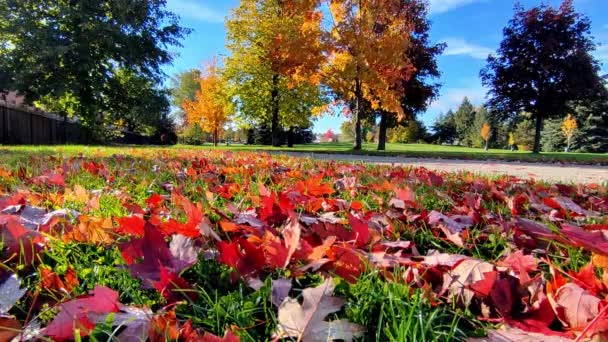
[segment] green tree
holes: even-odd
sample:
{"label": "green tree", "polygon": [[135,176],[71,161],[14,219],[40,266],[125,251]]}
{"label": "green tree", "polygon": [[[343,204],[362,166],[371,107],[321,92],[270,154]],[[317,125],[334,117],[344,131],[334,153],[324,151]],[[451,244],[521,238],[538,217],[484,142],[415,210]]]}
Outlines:
{"label": "green tree", "polygon": [[579,105],[575,107],[574,112],[581,122],[581,126],[577,135],[575,135],[573,143],[574,148],[584,152],[604,153],[608,153],[608,96],[605,96],[593,102]]}
{"label": "green tree", "polygon": [[168,115],[170,107],[167,91],[162,89],[158,89],[150,79],[141,76],[130,70],[121,69],[116,71],[116,76],[110,80],[107,92],[107,101],[112,104],[105,116],[107,123],[121,122],[124,127],[130,132],[151,133],[157,129],[162,117]]}
{"label": "green tree", "polygon": [[388,129],[387,134],[387,138],[390,143],[414,143],[421,139],[423,139],[425,135],[425,130],[424,126],[420,121],[413,119],[405,121],[395,127]]}
{"label": "green tree", "polygon": [[559,152],[564,150],[565,146],[565,142],[561,130],[561,126],[562,120],[559,118],[550,118],[545,120],[541,136],[541,142],[542,150],[546,152]]}
{"label": "green tree", "polygon": [[454,113],[451,109],[445,114],[440,114],[436,119],[432,127],[433,132],[432,138],[436,143],[441,144],[453,144],[457,138],[457,134],[456,127],[454,120]]}
{"label": "green tree", "polygon": [[488,112],[484,105],[476,108],[474,114],[472,122],[465,132],[464,138],[461,144],[471,147],[475,147],[478,148],[486,146],[486,141],[481,137],[480,132],[484,124],[490,122],[490,117]]}
{"label": "green tree", "polygon": [[340,127],[340,141],[345,142],[353,142],[355,133],[354,130],[354,126],[351,120],[346,120],[344,121],[343,121]]}
{"label": "green tree", "polygon": [[483,84],[490,88],[490,97],[489,104],[512,118],[522,111],[531,113],[535,128],[533,150],[537,154],[540,150],[541,135],[544,119],[551,117],[562,117],[571,110],[572,101],[596,98],[598,94],[605,92],[602,81],[598,74],[600,70],[598,62],[590,55],[596,46],[590,34],[590,22],[588,18],[576,12],[572,0],[565,0],[558,8],[542,5],[526,10],[518,5],[515,9],[515,14],[503,31],[504,37],[496,54],[487,58],[487,65],[481,72]]}
{"label": "green tree", "polygon": [[186,101],[194,101],[196,98],[196,92],[200,89],[199,80],[201,77],[201,71],[197,69],[192,69],[187,71],[181,72],[171,77],[170,93],[171,95],[171,105],[177,110],[177,114],[183,121],[185,117],[185,113],[181,106]]}
{"label": "green tree", "polygon": [[103,113],[113,112],[114,103],[107,100],[112,84],[122,69],[154,82],[160,81],[162,75],[161,66],[172,61],[172,54],[167,50],[170,45],[178,45],[180,39],[189,31],[179,26],[177,16],[165,9],[166,0],[119,1],[107,0],[91,1],[87,0],[25,1],[0,0],[0,54],[0,69],[9,74],[0,89],[12,89],[24,94],[30,102],[46,97],[60,100],[73,99],[71,108],[83,125],[91,128],[103,123]]}
{"label": "green tree", "polygon": [[527,114],[521,114],[518,118],[518,122],[515,126],[513,134],[514,139],[518,149],[526,151],[532,150],[534,146],[534,132],[535,128],[534,121],[530,117],[530,115],[526,113]]}
{"label": "green tree", "polygon": [[[467,139],[472,126],[475,120],[475,108],[466,96],[454,114],[453,119],[454,125],[456,132],[456,136],[460,145],[468,146],[471,143]],[[478,136],[479,131],[475,132]]]}

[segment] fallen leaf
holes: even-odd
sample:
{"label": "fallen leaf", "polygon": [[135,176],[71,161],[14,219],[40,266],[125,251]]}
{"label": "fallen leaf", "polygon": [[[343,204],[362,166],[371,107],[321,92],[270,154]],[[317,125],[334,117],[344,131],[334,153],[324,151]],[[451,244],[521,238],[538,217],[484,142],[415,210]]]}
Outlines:
{"label": "fallen leaf", "polygon": [[279,308],[278,315],[278,325],[276,335],[279,338],[283,338],[292,337],[304,342],[328,341],[337,340],[352,341],[354,338],[362,335],[364,331],[362,327],[344,320],[329,322],[324,320],[327,315],[339,311],[346,301],[342,299],[332,296],[334,287],[332,279],[326,279],[324,283],[314,288],[307,288],[302,291],[303,301],[301,305],[297,299],[286,297]]}
{"label": "fallen leaf", "polygon": [[190,238],[180,234],[174,234],[169,245],[169,249],[174,259],[173,264],[176,270],[180,271],[194,264],[198,261],[198,257],[202,249],[196,246],[194,240]]}
{"label": "fallen leaf", "polygon": [[274,280],[273,278],[272,283],[272,287],[271,300],[274,305],[278,307],[282,304],[283,300],[288,297],[290,291],[292,286],[291,280],[285,279],[280,279]]}
{"label": "fallen leaf", "polygon": [[17,320],[13,318],[4,317],[0,317],[0,341],[4,342],[13,340],[13,338],[19,335],[21,331],[21,323]]}
{"label": "fallen leaf", "polygon": [[7,314],[10,309],[24,296],[27,291],[27,288],[21,288],[21,281],[16,274],[12,274],[12,275],[5,279],[0,285],[0,315]]}
{"label": "fallen leaf", "polygon": [[456,298],[466,306],[470,305],[475,293],[469,286],[484,279],[487,273],[494,271],[494,265],[487,262],[470,258],[468,258],[463,260],[452,269],[446,272],[443,277],[443,282],[442,293],[447,292],[450,300]]}
{"label": "fallen leaf", "polygon": [[568,283],[557,290],[556,295],[555,293],[556,310],[560,319],[571,328],[583,328],[598,315],[599,311],[600,299],[592,295],[576,284]]}
{"label": "fallen leaf", "polygon": [[75,329],[79,329],[81,337],[89,334],[95,326],[94,319],[88,315],[93,315],[106,314],[119,311],[118,292],[112,290],[106,287],[97,285],[90,295],[84,296],[58,305],[60,311],[50,324],[43,330],[44,334],[56,340],[67,340],[73,338]]}
{"label": "fallen leaf", "polygon": [[512,327],[504,327],[500,330],[488,330],[488,337],[478,338],[471,338],[466,341],[470,342],[574,342],[574,340],[557,336],[552,336],[536,333],[528,332]]}
{"label": "fallen leaf", "polygon": [[300,242],[300,238],[301,232],[302,227],[295,215],[291,215],[288,224],[284,228],[281,233],[283,237],[285,245],[287,249],[287,253],[283,267],[287,267],[292,256],[298,247]]}

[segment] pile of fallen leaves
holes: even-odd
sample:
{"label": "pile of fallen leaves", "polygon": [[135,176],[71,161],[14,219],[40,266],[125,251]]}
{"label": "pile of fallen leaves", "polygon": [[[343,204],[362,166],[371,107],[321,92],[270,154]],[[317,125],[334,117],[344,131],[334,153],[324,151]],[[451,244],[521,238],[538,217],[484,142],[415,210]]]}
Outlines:
{"label": "pile of fallen leaves", "polygon": [[[364,327],[348,321],[343,315],[345,300],[333,295],[336,281],[355,283],[366,273],[378,272],[386,282],[401,283],[423,291],[429,303],[465,310],[493,327],[482,341],[577,341],[608,340],[608,193],[605,185],[554,185],[509,177],[490,179],[467,174],[441,174],[422,169],[312,161],[264,154],[207,152],[182,150],[156,151],[135,150],[123,155],[33,156],[0,166],[0,341],[50,338],[61,341],[89,336],[103,325],[114,340],[238,341],[246,326],[226,326],[224,337],[218,337],[175,312],[200,297],[201,284],[185,275],[198,262],[214,262],[228,266],[233,274],[228,281],[244,283],[257,290],[270,278],[273,287],[268,299],[276,308],[276,326],[267,338],[293,338],[304,341],[353,340],[381,327]],[[87,244],[103,250],[117,249],[121,259],[110,266],[127,270],[139,285],[138,291],[156,291],[162,299],[150,306],[121,303],[122,288],[83,283],[84,272],[69,266],[51,270],[45,261],[59,244]],[[319,277],[305,288],[294,292],[293,285],[312,276]]]}

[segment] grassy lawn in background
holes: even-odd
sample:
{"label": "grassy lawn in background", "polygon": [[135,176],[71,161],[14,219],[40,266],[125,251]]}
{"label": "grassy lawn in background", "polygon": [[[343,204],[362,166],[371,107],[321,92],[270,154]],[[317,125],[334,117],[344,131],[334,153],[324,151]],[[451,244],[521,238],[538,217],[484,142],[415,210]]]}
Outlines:
{"label": "grassy lawn in background", "polygon": [[[478,148],[424,144],[395,144],[387,143],[387,151],[376,151],[376,143],[365,143],[362,151],[353,151],[351,143],[313,143],[315,144],[297,145],[291,148],[285,146],[281,147],[275,147],[262,145],[222,144],[216,147],[209,144],[198,146],[176,145],[168,148],[175,149],[192,149],[215,150],[248,151],[289,151],[307,153],[327,153],[405,157],[442,158],[451,159],[520,161],[531,162],[555,162],[585,164],[597,164],[608,165],[608,154],[590,153],[582,153],[546,152],[536,155],[528,151],[512,151],[500,149],[492,149],[488,151]],[[16,153],[27,151],[33,151],[53,153],[55,151],[61,151],[67,153],[77,153],[83,151],[100,150],[100,147],[92,146],[66,145],[62,146],[0,146],[0,153],[7,150]],[[101,150],[111,154],[120,152],[120,147],[101,147]],[[168,147],[151,147],[129,146],[136,149],[163,149]]]}

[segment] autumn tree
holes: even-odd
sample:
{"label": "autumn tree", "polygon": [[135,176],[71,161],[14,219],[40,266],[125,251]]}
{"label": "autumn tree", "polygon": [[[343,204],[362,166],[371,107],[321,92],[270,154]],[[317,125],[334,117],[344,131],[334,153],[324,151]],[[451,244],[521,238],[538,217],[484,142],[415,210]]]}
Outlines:
{"label": "autumn tree", "polygon": [[316,109],[324,107],[327,103],[326,97],[319,86],[320,78],[318,72],[324,58],[320,27],[322,15],[319,9],[320,1],[309,0],[286,1],[282,0],[242,0],[226,22],[227,32],[227,47],[231,54],[226,60],[226,72],[232,97],[237,107],[241,121],[259,125],[270,124],[273,146],[282,145],[281,129],[306,128],[310,126],[311,115],[318,113]]}
{"label": "autumn tree", "polygon": [[368,102],[373,110],[381,109],[394,114],[401,118],[406,116],[401,104],[401,99],[404,92],[404,82],[410,79],[414,71],[412,64],[405,52],[411,43],[411,36],[414,26],[409,15],[414,2],[397,0],[332,0],[329,7],[331,16],[330,25],[326,39],[330,47],[328,63],[322,69],[325,82],[344,103],[350,105],[355,124],[355,134],[354,149],[361,150],[363,138],[361,128],[364,102]]}
{"label": "autumn tree", "polygon": [[508,143],[512,152],[515,148],[515,144],[516,144],[515,138],[513,132],[509,132]]}
{"label": "autumn tree", "polygon": [[561,129],[563,134],[566,138],[566,147],[565,152],[569,152],[570,150],[570,146],[572,137],[578,128],[578,125],[576,119],[571,115],[573,114],[568,114],[564,120],[561,125]]}
{"label": "autumn tree", "polygon": [[321,141],[329,143],[336,142],[338,141],[338,136],[334,133],[332,129],[328,129],[321,137]]}
{"label": "autumn tree", "polygon": [[215,62],[211,62],[201,74],[199,81],[199,89],[196,93],[195,100],[185,100],[182,104],[182,108],[186,115],[186,121],[191,124],[200,124],[201,128],[205,131],[212,134],[213,139],[213,143],[217,146],[219,139],[219,134],[224,125],[232,113],[232,105],[226,93],[218,67]]}
{"label": "autumn tree", "polygon": [[489,142],[491,134],[491,128],[490,124],[486,122],[486,123],[483,124],[480,131],[480,135],[481,137],[485,142],[484,150],[487,151],[489,147]]}
{"label": "autumn tree", "polygon": [[[404,0],[408,7],[407,18],[413,24],[410,41],[404,53],[413,67],[413,71],[411,77],[402,80],[402,89],[401,104],[407,121],[405,125],[409,127],[418,124],[415,119],[418,114],[426,110],[429,104],[438,94],[439,85],[435,80],[441,75],[437,63],[437,56],[442,53],[445,48],[446,44],[432,44],[429,40],[430,22],[427,15],[428,11],[428,3],[420,0]],[[384,150],[386,141],[388,137],[387,129],[394,127],[401,131],[404,124],[389,112],[381,111],[379,126],[378,150]]]}
{"label": "autumn tree", "polygon": [[576,12],[572,0],[565,0],[558,8],[542,5],[527,10],[518,5],[515,9],[515,14],[503,31],[504,37],[496,54],[487,58],[487,65],[481,72],[483,84],[490,89],[490,105],[497,108],[509,118],[517,116],[519,112],[524,111],[531,113],[534,123],[534,137],[533,152],[540,152],[541,133],[544,119],[552,117],[560,117],[570,111],[570,105],[577,100],[593,99],[604,90],[602,80],[598,75],[599,63],[590,55],[596,46],[590,34],[590,22],[588,18]]}

